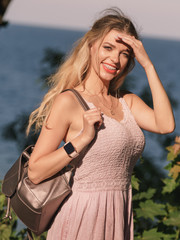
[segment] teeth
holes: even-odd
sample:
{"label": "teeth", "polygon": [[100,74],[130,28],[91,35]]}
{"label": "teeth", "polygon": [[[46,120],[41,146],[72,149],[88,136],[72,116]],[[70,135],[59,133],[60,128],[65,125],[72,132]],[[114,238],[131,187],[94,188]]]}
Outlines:
{"label": "teeth", "polygon": [[116,70],[116,68],[111,66],[107,64],[104,64],[108,69],[112,70]]}

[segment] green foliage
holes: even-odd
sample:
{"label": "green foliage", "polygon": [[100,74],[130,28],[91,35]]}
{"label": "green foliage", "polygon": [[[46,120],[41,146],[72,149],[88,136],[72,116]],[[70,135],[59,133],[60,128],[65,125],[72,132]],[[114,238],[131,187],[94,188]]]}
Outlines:
{"label": "green foliage", "polygon": [[173,212],[170,212],[168,218],[164,220],[163,221],[164,224],[168,226],[175,226],[180,228],[180,211],[177,210]]}
{"label": "green foliage", "polygon": [[148,192],[144,192],[138,193],[133,196],[133,200],[149,199],[151,199],[155,193],[157,191],[155,189],[151,188],[150,188],[146,191]]}
{"label": "green foliage", "polygon": [[[142,192],[142,181],[137,180],[138,188],[134,187],[133,191],[135,193],[133,197],[134,212],[135,232],[135,239],[152,240],[164,239],[166,240],[175,239],[180,240],[180,205],[179,201],[180,179],[180,138],[176,137],[174,145],[167,148],[168,152],[167,157],[168,164],[165,168],[167,171],[167,175],[161,180],[162,186],[155,189],[147,186],[147,190]],[[135,182],[137,178],[134,175],[133,180],[133,186],[137,186]]]}
{"label": "green foliage", "polygon": [[160,204],[156,203],[151,200],[147,200],[143,202],[140,202],[139,204],[139,208],[136,209],[136,215],[138,218],[142,217],[146,218],[150,218],[150,219],[154,220],[155,216],[161,216],[159,215],[163,216],[166,215],[165,206],[164,204]]}
{"label": "green foliage", "polygon": [[153,229],[146,231],[146,229],[143,233],[142,237],[135,237],[135,240],[137,239],[146,240],[159,240],[163,239],[164,240],[175,239],[176,235],[174,234],[163,234],[162,232],[158,232],[157,229],[158,228],[153,228]]}
{"label": "green foliage", "polygon": [[139,190],[139,179],[134,176],[136,175],[132,175],[131,180],[132,187],[137,190]]}
{"label": "green foliage", "polygon": [[170,193],[174,190],[175,190],[178,185],[178,183],[172,178],[167,178],[162,180],[165,185],[163,188],[162,193],[162,194],[169,193]]}

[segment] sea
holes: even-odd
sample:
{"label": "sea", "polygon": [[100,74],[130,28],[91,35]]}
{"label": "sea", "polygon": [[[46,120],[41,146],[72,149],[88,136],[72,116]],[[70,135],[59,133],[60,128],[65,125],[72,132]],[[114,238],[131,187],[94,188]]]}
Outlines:
{"label": "sea", "polygon": [[[12,123],[21,113],[29,113],[38,106],[41,101],[46,90],[42,88],[42,84],[38,80],[42,72],[42,61],[46,49],[49,48],[66,53],[70,51],[73,45],[78,39],[84,35],[84,31],[40,27],[10,24],[8,26],[0,29],[0,179],[2,179],[7,171],[17,158],[19,154],[19,150],[16,142],[4,139],[2,132],[6,125]],[[180,135],[180,41],[174,40],[143,37],[142,40],[147,51],[151,59],[155,66],[164,86],[168,90],[168,94],[176,101],[176,106],[174,109],[174,113],[176,121],[176,129],[174,135]],[[136,64],[136,66],[130,74],[133,80],[133,83],[129,90],[137,94],[144,88],[148,88],[148,84],[145,73],[140,65]],[[158,162],[160,151],[157,147],[157,142],[153,140],[153,134],[146,134],[146,143],[145,152],[152,151],[156,153],[155,161]]]}

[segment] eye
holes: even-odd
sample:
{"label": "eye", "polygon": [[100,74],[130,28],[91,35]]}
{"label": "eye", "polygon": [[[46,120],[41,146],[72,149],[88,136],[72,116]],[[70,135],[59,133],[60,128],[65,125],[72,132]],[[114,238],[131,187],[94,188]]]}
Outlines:
{"label": "eye", "polygon": [[131,57],[130,56],[129,53],[125,52],[120,53],[127,58]]}
{"label": "eye", "polygon": [[113,49],[112,48],[111,46],[104,45],[106,46],[103,46],[103,48],[109,51]]}

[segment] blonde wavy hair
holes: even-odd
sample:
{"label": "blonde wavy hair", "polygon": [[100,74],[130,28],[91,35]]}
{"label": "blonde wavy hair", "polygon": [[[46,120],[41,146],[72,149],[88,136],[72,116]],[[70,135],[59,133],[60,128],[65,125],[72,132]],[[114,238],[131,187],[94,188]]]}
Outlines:
{"label": "blonde wavy hair", "polygon": [[[103,39],[109,31],[113,30],[113,29],[133,36],[138,40],[138,35],[136,30],[133,24],[130,19],[125,16],[119,9],[115,8],[111,8],[104,11],[102,17],[95,21],[92,27],[80,40],[75,43],[74,47],[71,52],[66,58],[63,64],[59,68],[56,73],[49,78],[49,82],[51,87],[47,93],[44,97],[39,107],[32,112],[29,118],[28,126],[26,132],[28,136],[32,125],[35,125],[35,132],[38,132],[49,115],[54,101],[57,95],[61,93],[64,90],[70,88],[74,88],[83,83],[88,73],[91,64],[90,59],[90,49],[93,44],[97,41]],[[109,89],[109,93],[115,96],[126,75],[132,70],[135,64],[133,54],[129,59],[126,67],[122,73],[114,78],[111,82]]]}

